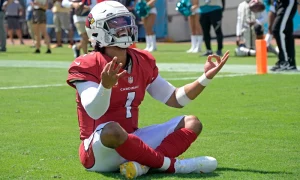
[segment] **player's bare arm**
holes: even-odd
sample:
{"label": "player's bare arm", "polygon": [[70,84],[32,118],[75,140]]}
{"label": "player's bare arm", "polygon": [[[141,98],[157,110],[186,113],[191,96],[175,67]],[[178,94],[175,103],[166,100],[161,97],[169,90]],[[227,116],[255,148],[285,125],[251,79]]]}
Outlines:
{"label": "player's bare arm", "polygon": [[[208,56],[207,60],[204,66],[204,71],[203,75],[193,82],[189,84],[187,84],[179,88],[177,88],[166,103],[169,106],[173,107],[180,108],[187,104],[190,101],[195,99],[204,89],[208,84],[210,80],[212,80],[215,75],[220,71],[227,61],[229,57],[229,51],[226,51],[222,58],[216,55],[212,55]],[[215,62],[212,61],[215,59]]]}

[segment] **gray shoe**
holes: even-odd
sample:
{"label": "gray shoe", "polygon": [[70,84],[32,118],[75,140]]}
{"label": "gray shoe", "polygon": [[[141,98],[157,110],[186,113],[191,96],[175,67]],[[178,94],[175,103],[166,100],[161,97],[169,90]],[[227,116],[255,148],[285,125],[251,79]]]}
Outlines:
{"label": "gray shoe", "polygon": [[218,56],[223,56],[222,50],[217,50],[216,53]]}
{"label": "gray shoe", "polygon": [[208,56],[213,54],[214,53],[210,50],[207,50],[206,53],[202,54],[202,56]]}

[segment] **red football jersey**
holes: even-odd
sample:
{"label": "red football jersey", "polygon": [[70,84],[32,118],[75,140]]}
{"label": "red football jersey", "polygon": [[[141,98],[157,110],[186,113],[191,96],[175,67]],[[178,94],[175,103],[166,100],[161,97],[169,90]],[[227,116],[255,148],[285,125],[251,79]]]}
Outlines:
{"label": "red football jersey", "polygon": [[[154,57],[149,52],[141,50],[128,48],[126,52],[130,55],[132,62],[132,71],[127,73],[119,79],[117,84],[112,89],[109,108],[104,115],[97,120],[92,119],[86,112],[81,103],[78,92],[76,92],[77,111],[80,130],[80,139],[84,139],[88,138],[99,124],[111,121],[118,122],[129,134],[138,128],[138,118],[139,106],[144,98],[147,86],[158,76],[158,69]],[[113,59],[98,52],[92,52],[90,53],[79,57],[73,61],[70,67],[67,82],[70,86],[75,87],[72,83],[75,80],[93,81],[99,84],[101,81],[101,73],[106,64]]]}

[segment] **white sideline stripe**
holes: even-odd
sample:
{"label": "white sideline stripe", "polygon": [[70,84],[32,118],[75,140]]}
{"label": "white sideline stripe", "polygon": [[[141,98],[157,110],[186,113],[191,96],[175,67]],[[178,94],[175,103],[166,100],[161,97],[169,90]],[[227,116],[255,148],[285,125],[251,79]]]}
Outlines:
{"label": "white sideline stripe", "polygon": [[[0,67],[9,67],[30,68],[59,68],[68,69],[71,63],[72,62],[56,61],[42,61],[22,60],[0,60]],[[162,72],[199,72],[203,71],[204,65],[205,64],[191,63],[157,63],[158,69]],[[255,73],[256,71],[256,66],[254,65],[227,65],[222,68],[221,72],[236,73]]]}
{"label": "white sideline stripe", "polygon": [[[24,89],[39,88],[56,87],[67,86],[67,84],[49,84],[47,85],[39,85],[23,86],[16,86],[4,87],[0,87],[0,90],[18,89]],[[167,80],[189,80],[193,79],[195,80],[199,77],[185,77],[183,78],[164,78]],[[248,74],[233,74],[229,75],[220,75],[215,77],[215,78],[230,77],[241,76],[250,75]]]}
{"label": "white sideline stripe", "polygon": [[[57,68],[68,69],[71,63],[72,62],[60,61],[41,61],[35,60],[37,61],[29,60],[0,60],[0,67],[9,67],[30,68]],[[192,63],[157,63],[157,65],[160,71],[163,72],[203,72],[204,64]],[[249,73],[251,74],[256,73],[256,65],[240,65],[226,64],[221,70],[221,72],[232,73]],[[268,73],[273,74],[274,74],[274,72],[268,71]],[[286,72],[280,72],[280,74],[286,74]],[[269,69],[273,66],[269,66],[267,68]],[[300,69],[300,65],[296,68]]]}
{"label": "white sideline stripe", "polygon": [[66,84],[49,84],[47,85],[39,85],[23,86],[16,86],[4,87],[0,87],[0,90],[17,89],[24,89],[35,88],[39,88],[54,87],[58,87],[68,85]]}

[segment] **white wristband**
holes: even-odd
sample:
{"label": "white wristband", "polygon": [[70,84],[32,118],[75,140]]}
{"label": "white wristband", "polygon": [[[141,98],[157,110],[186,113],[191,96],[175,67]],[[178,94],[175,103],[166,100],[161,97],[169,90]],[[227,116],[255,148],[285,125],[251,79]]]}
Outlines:
{"label": "white wristband", "polygon": [[204,72],[203,75],[198,78],[197,80],[202,86],[206,86],[210,83],[211,79],[208,79],[205,74]]}

